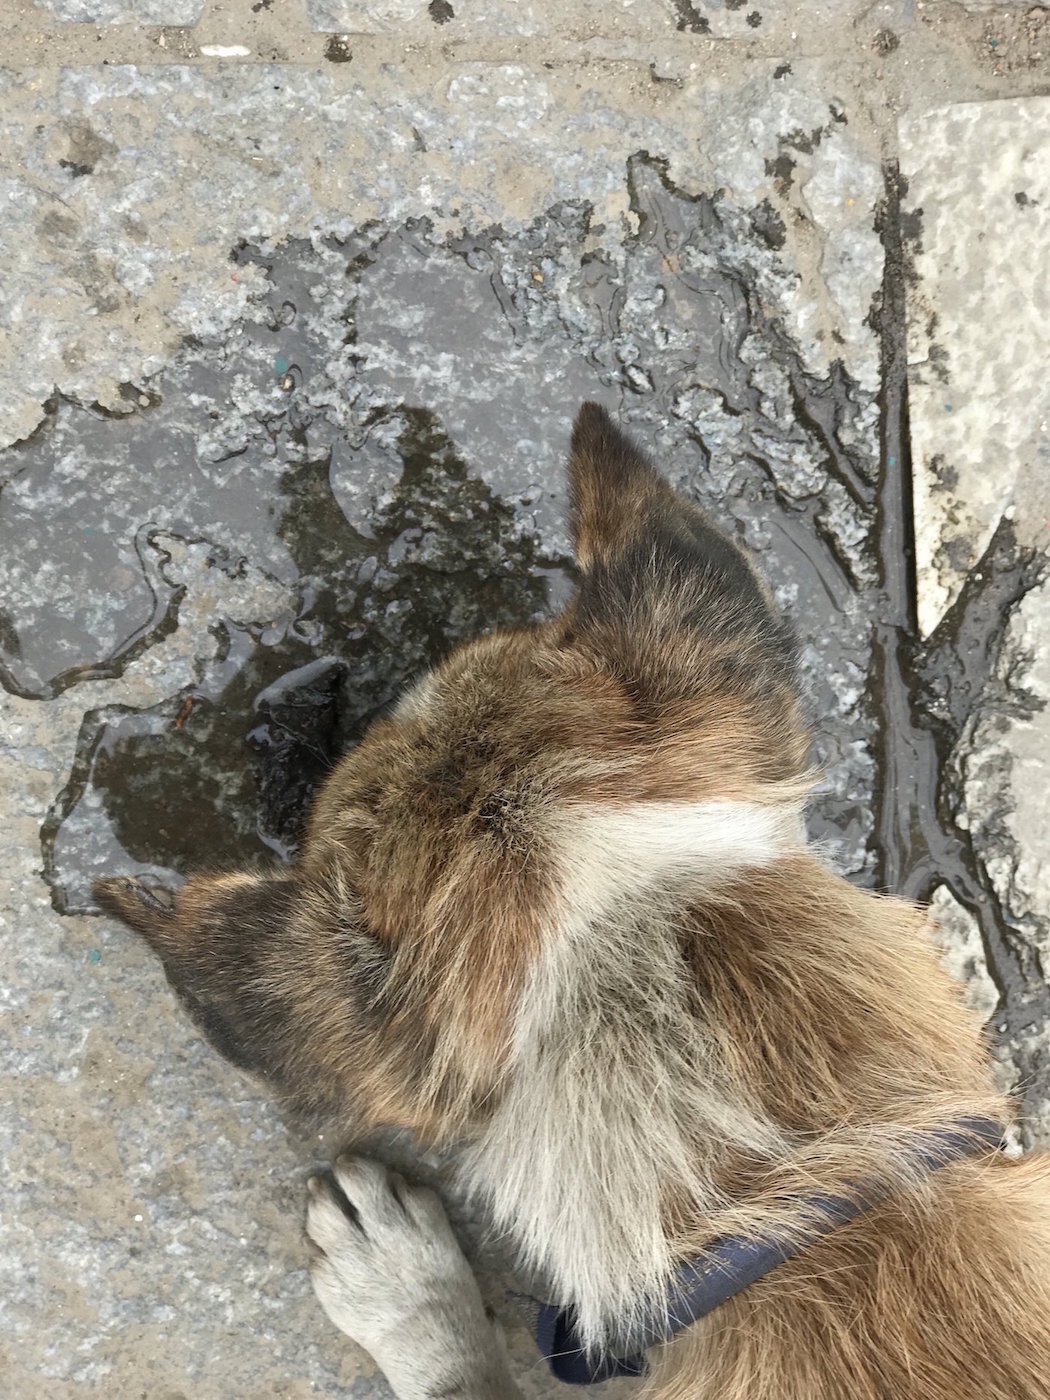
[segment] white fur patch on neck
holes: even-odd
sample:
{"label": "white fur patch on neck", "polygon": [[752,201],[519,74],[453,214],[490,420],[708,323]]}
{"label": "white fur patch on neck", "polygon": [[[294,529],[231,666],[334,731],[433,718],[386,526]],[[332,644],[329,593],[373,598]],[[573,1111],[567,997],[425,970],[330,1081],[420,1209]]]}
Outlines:
{"label": "white fur patch on neck", "polygon": [[623,1332],[660,1296],[674,1263],[662,1223],[668,1203],[705,1210],[720,1204],[712,1169],[727,1144],[768,1160],[789,1150],[782,1134],[729,1079],[702,1019],[679,946],[677,929],[685,907],[705,890],[802,845],[799,808],[730,802],[563,806],[553,816],[552,854],[562,872],[549,938],[528,979],[516,1021],[510,1083],[491,1121],[464,1161],[469,1179],[490,1202],[498,1223],[519,1245],[526,1260],[550,1279],[559,1300],[575,1303],[581,1336],[592,1345]]}
{"label": "white fur patch on neck", "polygon": [[601,802],[565,804],[547,816],[553,856],[562,871],[565,917],[574,922],[585,919],[624,897],[637,898],[647,889],[667,883],[700,889],[731,880],[744,870],[773,864],[782,853],[805,842],[798,803],[767,805],[737,801],[714,800],[699,802],[641,802],[617,806]]}

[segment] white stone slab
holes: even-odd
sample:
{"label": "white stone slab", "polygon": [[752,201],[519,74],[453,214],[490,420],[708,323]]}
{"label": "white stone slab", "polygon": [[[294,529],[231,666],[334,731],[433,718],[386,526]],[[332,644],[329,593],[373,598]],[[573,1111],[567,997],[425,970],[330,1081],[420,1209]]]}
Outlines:
{"label": "white stone slab", "polygon": [[528,37],[568,33],[581,36],[588,31],[613,36],[619,33],[666,35],[674,34],[678,17],[672,0],[575,0],[569,5],[554,5],[535,0],[451,0],[340,0],[307,0],[307,15],[314,29],[359,33],[387,33],[417,21],[453,26],[448,32]]}
{"label": "white stone slab", "polygon": [[103,24],[131,24],[177,26],[193,26],[204,10],[206,0],[32,0],[38,9],[44,10],[58,19],[73,22]]}
{"label": "white stone slab", "polygon": [[1032,525],[1029,501],[1043,501],[1050,472],[1050,379],[1046,372],[1050,330],[1050,97],[954,105],[911,115],[901,123],[901,165],[908,182],[906,210],[920,230],[913,248],[916,278],[908,293],[908,337],[920,627],[928,634],[948,609],[1004,513],[1016,509],[1021,534]]}
{"label": "white stone slab", "polygon": [[976,842],[993,854],[985,861],[999,899],[1024,938],[1044,979],[1050,979],[1050,719],[1050,583],[1045,583],[1025,596],[1010,621],[999,666],[999,678],[1003,693],[1008,679],[1022,679],[1029,704],[995,705],[994,691],[976,729],[964,765],[966,801]]}
{"label": "white stone slab", "polygon": [[995,984],[989,973],[978,922],[953,896],[946,886],[939,885],[930,899],[930,910],[938,942],[942,950],[941,963],[952,977],[964,987],[964,1001],[987,1021],[997,1009],[999,998]]}
{"label": "white stone slab", "polygon": [[[995,676],[986,691],[985,702],[959,762],[964,788],[966,811],[974,845],[981,855],[1016,946],[1033,985],[1050,980],[1050,680],[1050,582],[1028,593],[1012,615]],[[1018,1083],[1023,1080],[1027,1069],[1050,1055],[1050,1030],[1037,1014],[1000,1050],[1003,1066],[1013,1065]],[[1028,1107],[1026,1129],[1030,1142],[1050,1147],[1050,1102]]]}

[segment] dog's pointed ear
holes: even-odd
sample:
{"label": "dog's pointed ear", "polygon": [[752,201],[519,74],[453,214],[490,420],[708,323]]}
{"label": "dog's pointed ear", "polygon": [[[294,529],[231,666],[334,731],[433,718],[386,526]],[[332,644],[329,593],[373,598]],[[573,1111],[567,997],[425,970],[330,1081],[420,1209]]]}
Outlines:
{"label": "dog's pointed ear", "polygon": [[290,873],[281,869],[264,872],[243,871],[195,875],[175,891],[138,877],[96,879],[91,889],[98,905],[143,937],[165,963],[192,962],[202,965],[262,939],[273,938],[286,920],[294,886]]}
{"label": "dog's pointed ear", "polygon": [[285,936],[294,903],[294,882],[289,872],[275,871],[194,876],[174,894],[136,877],[95,880],[92,891],[99,906],[143,937],[160,959],[170,984],[198,1025],[219,1052],[243,1068],[280,1080],[280,1057],[276,1050],[287,1019],[285,988],[295,986],[294,954]]}
{"label": "dog's pointed ear", "polygon": [[587,402],[579,410],[573,430],[569,474],[572,529],[578,563],[585,577],[596,573],[615,574],[621,587],[629,583],[634,591],[644,588],[651,600],[672,588],[684,607],[686,597],[677,586],[687,577],[706,581],[708,592],[751,598],[765,611],[770,601],[761,582],[742,552],[697,506],[676,493],[633,442],[598,404]]}
{"label": "dog's pointed ear", "polygon": [[[674,492],[642,453],[597,404],[582,406],[574,427],[569,475],[573,532],[581,575],[578,591],[563,615],[563,636],[622,679],[625,689],[649,716],[674,715],[675,733],[709,734],[719,754],[735,749],[746,754],[748,773],[776,778],[793,777],[803,770],[808,742],[798,703],[795,642],[791,630],[777,614],[771,594],[742,551],[697,505]],[[688,716],[682,706],[697,706]]]}
{"label": "dog's pointed ear", "polygon": [[569,474],[571,525],[577,562],[584,572],[625,552],[644,530],[646,521],[657,502],[673,500],[673,494],[633,442],[614,424],[607,411],[595,402],[585,402],[578,411],[572,432]]}

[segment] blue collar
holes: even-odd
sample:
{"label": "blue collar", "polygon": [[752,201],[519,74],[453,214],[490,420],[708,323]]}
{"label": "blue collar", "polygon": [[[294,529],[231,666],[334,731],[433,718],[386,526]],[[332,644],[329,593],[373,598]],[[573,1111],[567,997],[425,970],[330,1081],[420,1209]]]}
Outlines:
{"label": "blue collar", "polygon": [[[667,1341],[776,1269],[780,1264],[804,1252],[809,1244],[851,1221],[886,1198],[889,1193],[882,1187],[867,1193],[845,1196],[819,1195],[801,1202],[818,1216],[807,1238],[790,1241],[732,1236],[716,1242],[698,1258],[678,1268],[669,1283],[664,1306],[636,1333],[625,1354],[585,1352],[578,1335],[573,1307],[542,1306],[536,1326],[537,1345],[557,1380],[583,1386],[615,1377],[645,1376],[647,1369],[645,1354],[649,1348]],[[914,1166],[930,1173],[961,1159],[1002,1145],[1003,1126],[989,1118],[963,1118],[951,1127],[934,1130],[920,1138],[909,1157]]]}

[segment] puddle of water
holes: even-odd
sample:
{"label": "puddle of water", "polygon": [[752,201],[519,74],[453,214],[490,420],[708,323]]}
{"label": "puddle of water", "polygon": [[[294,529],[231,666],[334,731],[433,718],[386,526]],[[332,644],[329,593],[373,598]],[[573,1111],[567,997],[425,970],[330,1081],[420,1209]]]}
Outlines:
{"label": "puddle of water", "polygon": [[[373,510],[366,537],[349,525],[331,489],[331,458],[306,452],[302,430],[296,426],[280,484],[276,533],[297,567],[294,613],[282,620],[216,618],[217,651],[195,684],[146,711],[112,708],[86,716],[70,781],[55,804],[42,833],[47,874],[57,908],[89,910],[91,879],[105,869],[155,874],[167,868],[181,875],[204,862],[215,868],[293,856],[311,797],[339,755],[358,739],[372,719],[459,640],[495,625],[522,625],[545,610],[544,575],[534,576],[535,540],[517,529],[511,511],[467,471],[428,410],[399,408],[372,423],[400,464],[396,485]],[[210,566],[235,576],[244,563],[211,557]]]}
{"label": "puddle of water", "polygon": [[[291,855],[309,796],[330,764],[412,677],[465,636],[532,617],[564,596],[571,582],[563,471],[570,420],[583,397],[603,400],[652,452],[666,474],[752,549],[803,640],[803,671],[826,778],[812,810],[811,831],[858,880],[874,878],[872,739],[878,724],[868,698],[872,629],[880,604],[875,546],[878,405],[840,372],[821,382],[806,375],[780,327],[762,312],[780,270],[767,218],[674,191],[658,162],[636,158],[629,173],[641,231],[614,256],[598,252],[586,208],[563,205],[514,236],[497,229],[437,241],[425,224],[363,230],[351,238],[236,250],[235,261],[264,268],[270,291],[263,304],[220,342],[192,344],[122,419],[60,403],[46,428],[20,449],[13,478],[0,495],[0,543],[10,576],[0,628],[4,685],[43,698],[105,667],[112,675],[205,595],[201,576],[182,577],[154,557],[162,534],[210,547],[220,581],[193,683],[149,711],[97,711],[86,716],[72,775],[42,831],[46,869],[58,908],[83,909],[96,870],[170,869]],[[253,571],[291,601],[278,619],[247,601],[231,616],[227,599],[238,569]]]}
{"label": "puddle of water", "polygon": [[233,264],[263,270],[269,291],[222,341],[187,344],[177,363],[144,388],[128,385],[123,416],[58,401],[33,439],[5,454],[0,482],[0,685],[43,701],[87,679],[117,675],[180,629],[193,664],[158,705],[87,712],[72,770],[41,831],[45,871],[59,910],[88,910],[94,874],[139,871],[169,879],[197,866],[293,858],[309,799],[331,765],[413,678],[466,636],[531,619],[564,600],[573,582],[563,472],[570,423],[581,399],[602,400],[650,451],[668,477],[751,549],[800,635],[804,682],[824,778],[809,815],[810,832],[850,877],[924,898],[942,880],[978,918],[1006,1009],[996,1020],[1011,1035],[1042,1006],[959,813],[952,755],[995,660],[1010,607],[1039,574],[1003,537],[937,638],[919,643],[914,618],[899,205],[891,171],[883,233],[888,265],[880,316],[884,383],[878,403],[837,368],[823,381],[806,374],[782,328],[764,310],[790,278],[776,260],[781,237],[770,209],[740,210],[675,191],[659,162],[638,156],[628,172],[640,231],[613,254],[598,247],[586,208],[563,204],[514,236],[496,228],[438,241],[425,223],[363,229],[349,237],[234,250]]}

